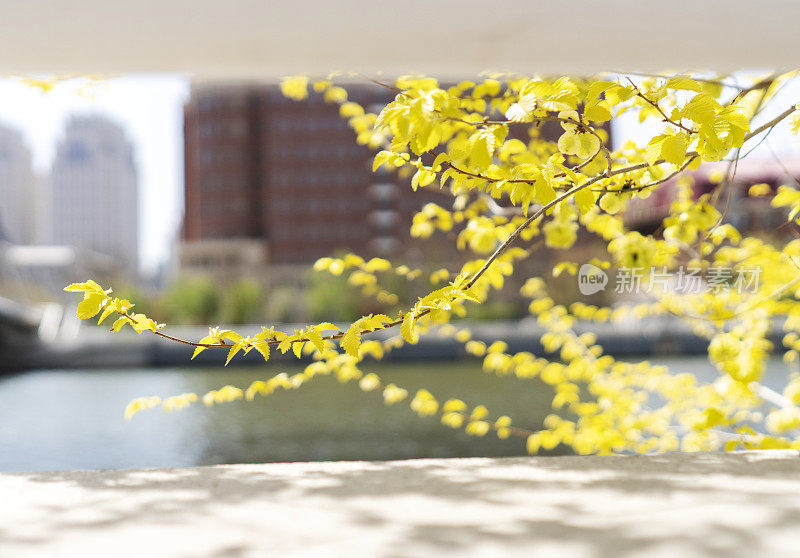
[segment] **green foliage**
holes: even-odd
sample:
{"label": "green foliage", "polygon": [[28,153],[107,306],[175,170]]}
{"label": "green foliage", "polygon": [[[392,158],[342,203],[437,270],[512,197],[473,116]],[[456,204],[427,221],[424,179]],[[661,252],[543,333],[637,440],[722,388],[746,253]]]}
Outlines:
{"label": "green foliage", "polygon": [[[213,327],[196,345],[196,353],[212,348],[226,349],[229,360],[254,349],[269,359],[270,349],[314,359],[304,371],[290,376],[280,373],[243,389],[228,385],[203,395],[183,394],[164,399],[146,397],[131,401],[125,416],[159,405],[170,411],[198,401],[211,405],[297,388],[321,375],[332,375],[342,382],[356,381],[364,392],[380,391],[387,405],[407,402],[419,416],[437,416],[443,424],[475,436],[524,437],[531,454],[563,444],[581,453],[800,447],[800,262],[800,239],[773,245],[743,235],[728,223],[714,202],[731,186],[741,148],[785,121],[796,133],[800,128],[797,104],[765,122],[761,112],[790,74],[760,78],[744,89],[725,77],[699,79],[685,74],[638,79],[592,79],[497,76],[444,88],[433,78],[401,77],[390,86],[398,95],[376,115],[348,100],[346,91],[327,80],[289,77],[280,84],[285,95],[298,101],[309,96],[309,86],[327,102],[337,103],[360,143],[376,150],[374,165],[409,176],[411,189],[440,188],[452,195],[451,205],[427,205],[414,216],[410,235],[424,240],[440,231],[454,234],[466,261],[460,268],[425,272],[375,257],[368,261],[355,254],[320,259],[314,267],[326,277],[310,304],[313,315],[326,320],[332,311],[348,318],[349,325],[322,322],[287,333],[268,328],[251,337]],[[714,268],[762,270],[755,290],[711,289],[705,292],[652,292],[646,303],[612,309],[579,302],[557,304],[542,277],[528,276],[519,292],[529,299],[528,311],[546,331],[541,339],[547,359],[526,352],[510,353],[503,340],[488,344],[448,323],[500,291],[522,261],[535,257],[541,244],[567,253],[551,274],[575,273],[579,265],[636,267],[646,272],[659,268],[674,270],[687,261],[709,281]],[[414,343],[432,327],[464,344],[465,352],[482,359],[486,373],[541,381],[552,390],[552,412],[537,431],[519,427],[507,415],[492,415],[483,404],[471,408],[458,399],[442,401],[424,388],[413,393],[364,370],[366,358],[379,359],[404,343]],[[643,362],[624,362],[604,353],[592,333],[576,334],[575,321],[605,322],[669,314],[680,317],[709,342],[709,357],[720,375],[706,384],[692,375]],[[66,288],[84,294],[78,317],[118,315],[114,330],[126,326],[163,336],[162,327],[91,281]],[[620,214],[634,198],[646,198],[673,177],[679,190],[657,236],[628,229]],[[630,111],[661,129],[641,144],[629,141],[612,151],[605,130],[596,125]],[[712,194],[693,200],[687,169],[728,158],[729,175]],[[794,370],[782,394],[772,391],[760,382],[767,359],[778,351]],[[212,318],[217,309],[213,286],[198,284],[176,307],[197,305],[201,314]],[[794,185],[781,187],[772,203],[789,209],[788,220],[798,219],[800,198]],[[426,288],[416,301],[405,301],[389,287],[389,277]],[[596,238],[606,249],[580,260],[579,234]],[[556,142],[542,140],[537,127],[546,122],[558,122],[564,131]],[[355,288],[388,310],[364,312],[351,297]],[[779,349],[767,340],[771,324],[779,321],[787,332]],[[377,329],[396,332],[383,342],[369,337]],[[527,129],[528,143],[508,133],[514,127]],[[765,195],[762,185],[753,185],[752,195]]]}
{"label": "green foliage", "polygon": [[[346,277],[339,275],[313,273],[310,277],[309,285],[306,298],[311,319],[316,321],[327,320],[353,321],[360,316],[359,307],[359,293],[349,285]],[[295,301],[296,305],[303,298],[299,297]]]}
{"label": "green foliage", "polygon": [[300,321],[308,317],[306,307],[298,308],[298,301],[302,300],[308,294],[296,286],[288,285],[281,285],[271,288],[266,298],[265,307],[265,318],[268,323],[284,323]]}
{"label": "green foliage", "polygon": [[221,294],[213,280],[207,277],[183,277],[169,287],[163,298],[162,306],[165,319],[178,323],[208,323],[218,320],[221,306]]}
{"label": "green foliage", "polygon": [[222,304],[222,321],[231,324],[249,324],[261,317],[264,299],[262,285],[253,279],[239,279],[226,288]]}

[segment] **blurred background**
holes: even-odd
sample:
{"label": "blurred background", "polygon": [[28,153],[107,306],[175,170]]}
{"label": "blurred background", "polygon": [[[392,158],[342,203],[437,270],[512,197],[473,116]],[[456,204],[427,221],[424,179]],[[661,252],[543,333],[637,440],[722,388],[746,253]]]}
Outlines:
{"label": "blurred background", "polygon": [[[248,403],[237,402],[207,409],[199,405],[172,415],[150,410],[126,424],[122,410],[133,397],[207,391],[228,384],[245,387],[254,380],[302,369],[299,363],[277,359],[266,367],[253,354],[237,361],[243,366],[223,368],[224,354],[207,351],[190,363],[191,349],[146,335],[116,334],[75,318],[76,296],[61,291],[66,284],[92,278],[134,302],[138,310],[169,324],[169,332],[193,340],[205,336],[205,325],[230,324],[245,333],[267,323],[282,328],[319,321],[345,323],[369,312],[394,312],[426,293],[427,283],[389,277],[396,298],[378,301],[341,277],[310,269],[317,258],[352,252],[418,268],[424,278],[442,267],[457,269],[469,256],[455,249],[458,230],[422,240],[408,237],[413,215],[428,203],[447,204],[448,196],[431,187],[412,192],[407,177],[371,171],[373,150],[359,145],[337,108],[313,94],[301,103],[284,98],[275,82],[193,80],[184,75],[162,74],[58,81],[10,77],[0,81],[0,471],[110,468],[325,459],[371,459],[487,455],[525,455],[524,440],[475,439],[442,426],[436,418],[420,419],[404,406],[384,408],[381,397],[324,377],[299,390]],[[491,377],[454,340],[436,335],[392,353],[389,361],[364,367],[410,390],[425,387],[440,398],[459,397],[534,430],[550,411],[551,389],[535,381]],[[770,207],[770,197],[748,198],[747,189],[753,183],[788,184],[800,178],[799,138],[777,129],[739,163],[728,220],[744,232],[775,240],[793,238],[782,211]],[[556,251],[537,247],[537,256],[524,261],[502,292],[455,324],[485,341],[507,340],[512,350],[542,353],[538,330],[518,289],[527,277],[543,274],[564,257]],[[716,373],[702,355],[706,345],[676,321],[652,320],[593,329],[608,352],[623,357],[646,358],[710,378]],[[633,205],[624,217],[630,226],[647,234],[658,228],[674,195],[674,184],[667,184],[651,197]],[[605,304],[640,301],[608,291],[582,297],[572,276],[548,284],[557,301]],[[392,99],[394,92],[365,80],[346,84],[350,99],[375,112]],[[607,129],[612,144],[647,136],[634,115],[624,116]],[[701,167],[695,174],[695,195],[711,190],[719,167]],[[800,97],[800,83],[787,82],[772,104],[778,111]],[[602,249],[587,236],[569,256],[587,262]],[[766,373],[778,386],[786,370],[776,361]],[[559,130],[543,128],[541,135],[556,140]]]}

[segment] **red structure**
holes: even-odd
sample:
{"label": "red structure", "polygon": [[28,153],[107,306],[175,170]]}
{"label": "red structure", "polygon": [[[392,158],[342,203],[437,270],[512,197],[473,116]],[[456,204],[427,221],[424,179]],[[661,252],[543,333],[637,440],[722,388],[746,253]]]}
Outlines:
{"label": "red structure", "polygon": [[[186,184],[181,265],[185,272],[211,273],[223,280],[239,276],[280,277],[279,281],[296,279],[296,266],[347,250],[367,257],[375,255],[403,261],[418,266],[433,262],[443,265],[464,259],[465,254],[455,254],[455,231],[444,238],[440,233],[422,243],[409,238],[412,215],[430,201],[448,206],[453,200],[434,186],[413,192],[407,180],[392,174],[371,172],[374,150],[356,144],[354,132],[340,116],[338,106],[326,103],[315,93],[301,103],[285,98],[276,86],[242,84],[195,86],[185,109],[185,170]],[[393,99],[394,93],[378,85],[348,85],[348,98],[375,112]],[[557,124],[550,123],[538,131],[543,137],[555,141],[563,131]],[[509,136],[528,141],[527,127],[515,127]]]}
{"label": "red structure", "polygon": [[[407,183],[401,184],[394,175],[376,175],[370,170],[374,151],[356,143],[354,133],[339,115],[337,105],[326,104],[318,95],[299,103],[285,98],[275,86],[202,86],[193,90],[191,99],[185,108],[185,166],[186,186],[183,236],[187,243],[210,240],[252,239],[262,243],[269,265],[309,263],[340,250],[351,250],[366,255],[397,256],[404,250],[412,214],[428,201],[441,198],[441,194],[427,190],[413,193]],[[393,93],[377,86],[348,87],[349,98],[368,108],[380,107],[393,99]]]}

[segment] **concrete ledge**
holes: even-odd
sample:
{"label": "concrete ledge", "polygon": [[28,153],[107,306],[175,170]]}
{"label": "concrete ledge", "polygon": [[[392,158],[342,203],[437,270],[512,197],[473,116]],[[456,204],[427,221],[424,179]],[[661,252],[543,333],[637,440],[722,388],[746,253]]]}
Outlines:
{"label": "concrete ledge", "polygon": [[676,454],[653,456],[471,459],[240,465],[162,470],[86,471],[0,475],[0,555],[18,557],[110,556],[185,557],[296,556],[558,556],[625,557],[694,556],[797,556],[800,533],[800,456],[794,450],[727,454]]}
{"label": "concrete ledge", "polygon": [[714,68],[719,70],[768,67],[793,68],[797,63],[800,39],[797,30],[798,3],[786,0],[767,2],[767,9],[756,9],[746,0],[659,3],[606,0],[599,9],[595,1],[581,0],[570,3],[567,25],[558,18],[567,14],[559,0],[505,0],[500,9],[487,9],[487,3],[477,0],[407,1],[400,7],[386,0],[365,3],[357,0],[289,2],[285,1],[228,0],[111,2],[98,0],[42,0],[35,2],[8,2],[0,22],[3,73],[32,73],[81,74],[177,71],[211,76],[276,77],[304,71],[324,75],[335,69],[396,74],[421,72],[455,77],[487,70],[560,74],[623,68],[652,69]]}

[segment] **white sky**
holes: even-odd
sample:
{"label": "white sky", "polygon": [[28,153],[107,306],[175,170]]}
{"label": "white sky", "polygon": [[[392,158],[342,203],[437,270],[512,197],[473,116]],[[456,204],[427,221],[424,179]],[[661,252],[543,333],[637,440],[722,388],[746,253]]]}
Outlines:
{"label": "white sky", "polygon": [[[82,83],[75,80],[66,82],[47,92],[21,84],[17,79],[0,79],[0,122],[13,126],[22,131],[31,150],[36,170],[43,175],[48,171],[66,119],[72,114],[91,113],[105,115],[122,125],[133,144],[139,175],[140,260],[144,272],[149,273],[168,258],[179,227],[183,209],[183,105],[189,94],[189,78],[181,75],[138,75],[109,79],[90,87],[90,95],[80,94]],[[767,144],[781,155],[800,157],[800,138],[789,133],[785,124],[776,129],[753,156],[771,157]],[[617,141],[623,137],[645,140],[657,132],[658,124],[653,128],[642,128],[634,114],[630,113],[622,118],[613,132]],[[773,109],[763,115],[764,121],[800,100],[800,80],[796,79],[771,102]]]}
{"label": "white sky", "polygon": [[189,79],[183,76],[169,75],[141,75],[109,79],[91,86],[82,94],[85,83],[75,80],[64,82],[47,92],[21,84],[17,79],[0,79],[0,123],[20,129],[32,153],[35,170],[41,175],[48,172],[66,121],[73,114],[97,114],[106,116],[120,124],[134,147],[134,155],[139,175],[139,251],[141,266],[145,273],[153,272],[167,258],[180,223],[183,207],[183,105],[189,93]]}
{"label": "white sky", "polygon": [[[753,159],[771,159],[773,156],[770,148],[783,158],[800,158],[800,137],[791,133],[788,129],[788,119],[786,119],[770,133],[768,138],[748,156]],[[615,119],[615,126],[612,133],[616,145],[620,145],[625,140],[632,139],[638,142],[646,142],[655,135],[659,133],[664,125],[653,120],[645,124],[639,123],[637,112],[631,111]],[[765,109],[754,122],[753,128],[770,120],[791,106],[800,102],[800,78],[796,77],[787,83],[770,102]],[[747,143],[743,148],[744,154],[763,138],[763,134]],[[755,71],[746,73],[742,72],[736,75],[746,75],[761,76],[766,75],[767,71]],[[729,91],[724,99],[733,94]]]}

